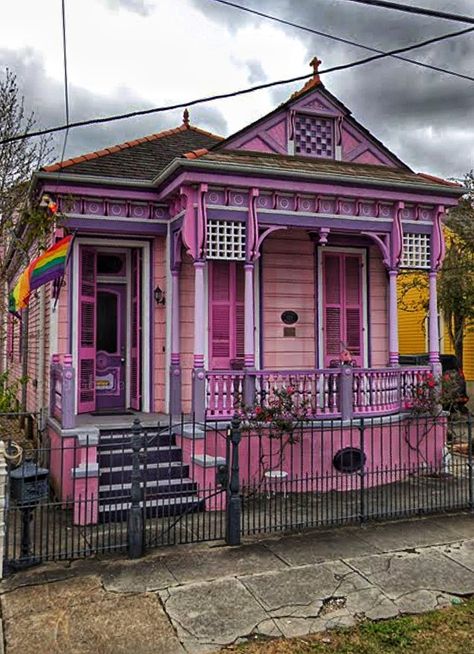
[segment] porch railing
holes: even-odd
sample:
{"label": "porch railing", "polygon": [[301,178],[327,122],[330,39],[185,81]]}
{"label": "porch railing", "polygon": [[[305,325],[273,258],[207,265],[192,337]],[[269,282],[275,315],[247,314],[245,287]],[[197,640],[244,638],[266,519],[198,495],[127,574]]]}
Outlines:
{"label": "porch railing", "polygon": [[74,409],[75,379],[74,369],[72,365],[72,356],[67,354],[63,355],[53,354],[51,359],[50,372],[50,417],[54,418],[64,428],[71,428],[75,426]]}
{"label": "porch railing", "polygon": [[213,418],[226,418],[232,415],[241,403],[252,405],[256,400],[263,404],[270,401],[276,389],[292,387],[302,402],[307,401],[309,408],[308,418],[341,418],[346,419],[368,415],[374,416],[399,412],[412,397],[420,374],[429,370],[428,365],[410,368],[336,368],[311,370],[235,371],[214,371],[206,373],[206,416]]}

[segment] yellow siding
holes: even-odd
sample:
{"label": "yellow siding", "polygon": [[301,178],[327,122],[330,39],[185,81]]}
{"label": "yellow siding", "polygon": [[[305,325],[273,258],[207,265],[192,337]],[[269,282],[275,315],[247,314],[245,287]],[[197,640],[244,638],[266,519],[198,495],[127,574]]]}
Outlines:
{"label": "yellow siding", "polygon": [[[407,311],[402,309],[399,304],[398,321],[399,319],[399,346],[400,354],[414,354],[427,352],[426,339],[426,313],[421,309],[414,311]],[[474,381],[474,331],[469,331],[465,334],[464,347],[463,367],[466,379],[469,381]],[[449,335],[446,323],[443,323],[441,347],[441,352],[447,354],[453,354],[454,350]],[[420,296],[420,291],[412,289],[405,298],[405,303],[412,302],[418,304]]]}
{"label": "yellow siding", "polygon": [[[426,319],[426,313],[421,309],[414,311],[403,310],[399,305],[399,310],[398,314],[399,324],[399,348],[400,354],[416,354],[426,352],[426,335],[425,331]],[[411,302],[418,304],[422,293],[416,289],[411,289],[405,297],[405,305]]]}

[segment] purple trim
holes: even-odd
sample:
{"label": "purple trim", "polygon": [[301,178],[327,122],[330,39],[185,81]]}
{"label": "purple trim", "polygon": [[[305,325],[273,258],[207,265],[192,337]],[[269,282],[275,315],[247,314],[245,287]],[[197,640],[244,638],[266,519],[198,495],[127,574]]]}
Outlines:
{"label": "purple trim", "polygon": [[194,296],[194,367],[197,368],[204,366],[205,321],[205,311],[206,309],[204,301],[204,276],[205,262],[201,260],[194,262],[195,283]]}
{"label": "purple trim", "polygon": [[434,270],[429,273],[429,362],[432,364],[436,364],[440,362],[439,341],[438,309],[437,306],[437,274]]}
{"label": "purple trim", "polygon": [[399,366],[399,348],[398,325],[397,292],[397,281],[398,271],[393,269],[388,271],[389,279],[389,350],[389,366]]}
{"label": "purple trim", "polygon": [[207,206],[207,214],[209,219],[223,220],[223,219],[231,221],[242,222],[246,222],[248,215],[248,209],[237,210],[235,209],[230,209],[227,207],[221,207],[217,208],[213,206]]}
{"label": "purple trim", "polygon": [[282,225],[299,227],[311,229],[330,226],[331,229],[345,229],[353,231],[355,230],[367,232],[369,230],[380,232],[389,232],[391,229],[392,221],[378,221],[370,222],[358,219],[349,219],[320,216],[306,216],[275,213],[261,213],[259,215],[259,223],[261,226],[266,225]]}
{"label": "purple trim", "polygon": [[440,206],[437,208],[431,236],[431,270],[436,271],[440,269],[445,255],[445,240],[442,225],[442,220],[444,216],[444,206]]}
{"label": "purple trim", "polygon": [[[56,194],[77,195],[81,195],[93,197],[99,197],[130,200],[157,201],[157,191],[143,191],[126,189],[120,190],[101,185],[96,187],[86,186],[81,186],[80,183],[74,184],[64,184],[53,182],[43,182],[42,187],[42,191]],[[56,173],[51,174],[56,176]]]}
{"label": "purple trim", "polygon": [[443,196],[441,188],[438,195],[431,191],[418,191],[401,189],[396,191],[390,190],[390,183],[387,181],[387,189],[378,187],[371,187],[369,180],[359,186],[354,184],[348,179],[347,184],[340,182],[329,183],[322,180],[318,182],[310,182],[299,179],[295,176],[295,180],[276,179],[272,177],[238,174],[217,173],[210,171],[194,171],[190,172],[182,172],[159,192],[157,200],[159,201],[164,199],[184,184],[206,183],[221,186],[252,187],[283,192],[290,191],[297,193],[317,194],[339,196],[353,196],[357,198],[365,198],[384,201],[398,201],[402,198],[406,202],[418,202],[422,204],[443,204],[449,206],[457,206],[458,198],[449,195]]}
{"label": "purple trim", "polygon": [[179,365],[171,365],[169,374],[170,390],[169,411],[172,416],[176,416],[180,415],[182,411],[181,390],[181,369]]}
{"label": "purple trim", "polygon": [[254,263],[245,263],[244,266],[244,351],[244,364],[246,368],[253,368],[255,365],[255,325],[254,314],[255,310],[254,301]]}
{"label": "purple trim", "polygon": [[404,202],[399,202],[396,208],[395,214],[393,218],[390,242],[390,265],[392,269],[398,269],[403,251],[403,229],[401,221],[401,215],[404,208]]}
{"label": "purple trim", "polygon": [[102,216],[88,218],[84,217],[76,218],[66,216],[64,219],[64,226],[70,229],[82,232],[132,234],[139,236],[145,234],[154,236],[167,234],[167,224],[155,222],[149,220],[145,221],[131,220],[118,221]]}

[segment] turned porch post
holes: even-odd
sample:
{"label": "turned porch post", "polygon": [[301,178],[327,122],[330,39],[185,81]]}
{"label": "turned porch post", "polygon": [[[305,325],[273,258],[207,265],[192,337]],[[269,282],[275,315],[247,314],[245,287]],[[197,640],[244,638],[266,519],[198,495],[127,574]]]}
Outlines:
{"label": "turned porch post", "polygon": [[442,228],[442,220],[444,216],[444,206],[438,205],[436,212],[431,235],[430,246],[429,298],[429,361],[435,375],[440,375],[442,370],[440,360],[439,327],[437,297],[437,274],[442,264],[445,253],[445,245],[444,236]]}
{"label": "turned porch post", "polygon": [[399,365],[399,345],[398,322],[397,295],[397,287],[398,269],[391,269],[388,271],[389,279],[389,309],[388,313],[389,325],[389,365],[394,367]]}
{"label": "turned porch post", "polygon": [[195,276],[194,301],[194,355],[193,378],[193,410],[197,421],[203,421],[205,416],[205,403],[206,383],[204,365],[205,325],[205,303],[204,282],[205,260],[197,260],[193,263]]}
{"label": "turned porch post", "polygon": [[255,397],[255,377],[252,373],[255,369],[255,314],[254,291],[254,276],[255,264],[252,262],[247,262],[244,266],[245,275],[244,298],[244,365],[246,372],[244,384],[244,402],[247,404],[253,404]]}
{"label": "turned porch post", "polygon": [[440,361],[439,340],[439,325],[438,318],[437,295],[437,272],[432,270],[429,273],[429,361],[433,368],[436,366],[439,368]]}
{"label": "turned porch post", "polygon": [[173,268],[171,271],[171,344],[170,370],[170,399],[169,408],[171,415],[180,415],[182,406],[181,401],[181,376],[180,353],[180,296],[179,298],[180,287],[179,278],[180,272],[180,268]]}

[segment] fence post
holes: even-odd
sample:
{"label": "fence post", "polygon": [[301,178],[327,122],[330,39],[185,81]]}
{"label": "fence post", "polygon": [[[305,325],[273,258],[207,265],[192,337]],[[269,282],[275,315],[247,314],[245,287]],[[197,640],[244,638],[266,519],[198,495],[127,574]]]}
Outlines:
{"label": "fence post", "polygon": [[0,441],[0,579],[3,579],[3,563],[5,556],[5,532],[7,527],[6,522],[6,517],[7,513],[6,509],[7,495],[6,491],[7,481],[7,471],[5,457],[5,447],[3,441]]}
{"label": "fence post", "polygon": [[365,478],[366,474],[365,467],[366,462],[364,454],[365,450],[365,423],[363,418],[361,418],[359,428],[360,438],[360,442],[359,447],[362,454],[362,464],[359,472],[360,482],[360,510],[359,519],[361,524],[365,523],[367,516],[366,516],[365,493]]}
{"label": "fence post", "polygon": [[145,532],[144,505],[144,495],[142,485],[142,477],[140,469],[140,455],[139,453],[143,446],[143,438],[142,427],[139,419],[135,418],[133,422],[131,443],[132,449],[131,501],[131,505],[129,511],[127,525],[127,534],[128,554],[131,559],[142,557],[144,553]]}
{"label": "fence post", "polygon": [[241,504],[240,491],[239,468],[239,445],[241,438],[240,419],[236,416],[234,416],[231,423],[230,433],[231,449],[231,459],[230,476],[227,491],[226,532],[226,543],[229,545],[239,545],[241,541]]}
{"label": "fence post", "polygon": [[63,428],[73,428],[75,425],[74,404],[75,390],[75,373],[72,364],[72,355],[66,354],[63,358],[62,383],[61,398],[62,407],[61,410],[61,423]]}
{"label": "fence post", "polygon": [[468,491],[469,495],[469,508],[472,512],[474,509],[474,501],[473,460],[472,433],[472,417],[470,411],[467,418],[468,446],[468,469],[469,487]]}
{"label": "fence post", "polygon": [[339,387],[339,405],[341,413],[341,420],[350,420],[353,415],[353,406],[354,402],[353,391],[353,366],[345,365],[340,366]]}

